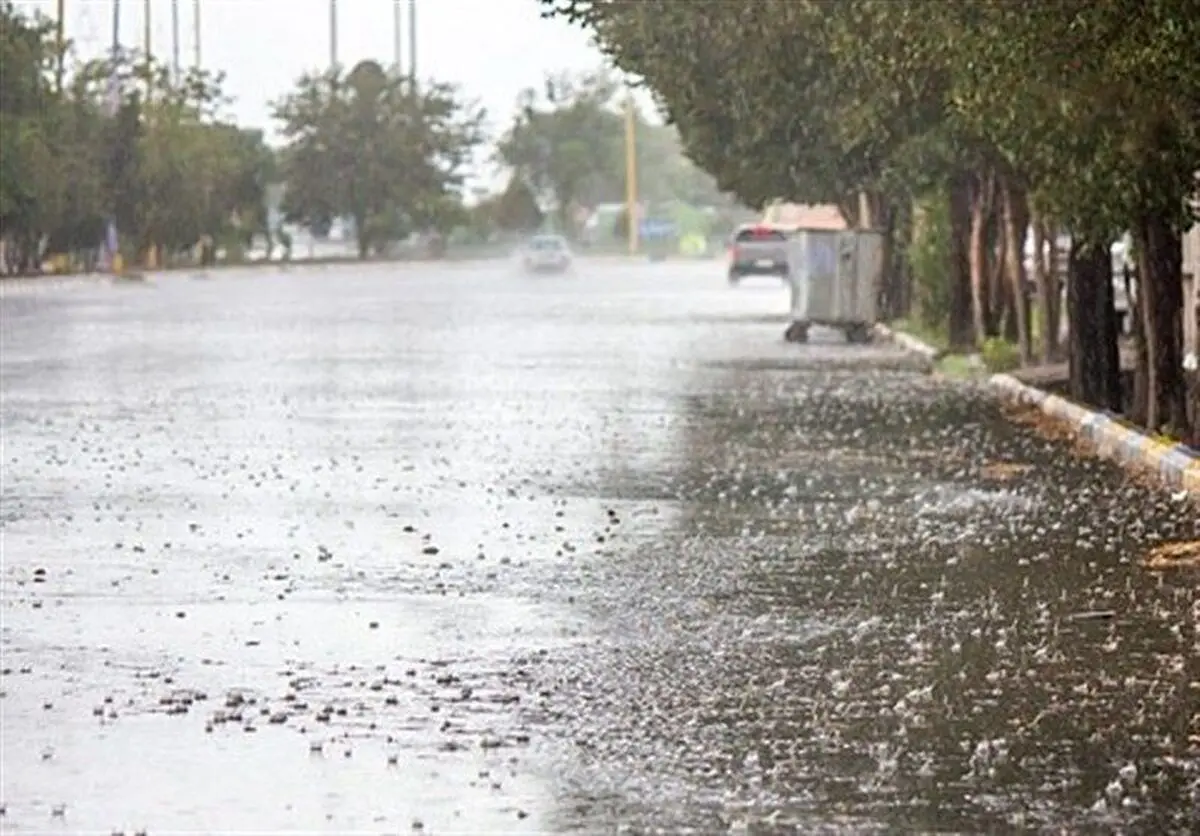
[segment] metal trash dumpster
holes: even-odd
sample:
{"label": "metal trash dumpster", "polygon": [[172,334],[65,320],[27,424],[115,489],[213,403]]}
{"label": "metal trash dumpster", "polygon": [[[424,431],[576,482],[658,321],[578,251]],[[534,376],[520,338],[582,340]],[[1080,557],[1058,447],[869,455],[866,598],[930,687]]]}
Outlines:
{"label": "metal trash dumpster", "polygon": [[788,342],[807,342],[811,324],[841,329],[850,343],[870,342],[876,317],[877,296],[883,265],[883,234],[875,231],[837,231],[801,229],[795,232],[788,245],[788,278],[791,291],[791,323],[785,335]]}

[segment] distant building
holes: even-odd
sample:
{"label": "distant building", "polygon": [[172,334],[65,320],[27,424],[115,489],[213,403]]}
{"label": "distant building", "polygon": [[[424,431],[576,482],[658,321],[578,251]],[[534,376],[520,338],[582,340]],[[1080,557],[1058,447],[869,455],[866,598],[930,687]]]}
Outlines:
{"label": "distant building", "polygon": [[814,205],[780,202],[768,206],[764,212],[762,222],[771,225],[831,231],[839,231],[848,229],[848,225],[839,208],[832,204]]}

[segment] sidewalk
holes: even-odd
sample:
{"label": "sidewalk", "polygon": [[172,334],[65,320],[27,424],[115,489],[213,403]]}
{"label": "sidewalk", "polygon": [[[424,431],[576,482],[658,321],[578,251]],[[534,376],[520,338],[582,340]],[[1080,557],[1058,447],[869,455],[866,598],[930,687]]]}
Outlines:
{"label": "sidewalk", "polygon": [[[1049,387],[1054,388],[1065,386],[1069,378],[1069,365],[1066,361],[1057,363],[1028,366],[1011,372],[1011,376],[1028,385],[1043,388]],[[1122,373],[1135,371],[1136,363],[1136,353],[1133,346],[1124,345],[1120,349],[1120,368]]]}

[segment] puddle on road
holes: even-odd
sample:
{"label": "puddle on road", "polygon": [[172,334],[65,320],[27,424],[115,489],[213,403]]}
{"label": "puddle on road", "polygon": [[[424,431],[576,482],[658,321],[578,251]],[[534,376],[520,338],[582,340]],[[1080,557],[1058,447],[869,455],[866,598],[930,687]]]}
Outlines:
{"label": "puddle on road", "polygon": [[[87,721],[60,720],[55,724],[59,739],[48,759],[29,736],[5,744],[5,832],[183,832],[413,832],[419,823],[427,833],[541,832],[553,800],[545,783],[527,776],[517,749],[471,749],[456,753],[408,752],[378,739],[349,735],[327,740],[319,753],[310,752],[306,739],[271,729],[249,734],[238,729],[206,736],[196,723],[159,715],[136,722],[116,722],[98,731]],[[66,805],[62,817],[52,814]]]}
{"label": "puddle on road", "polygon": [[536,811],[547,809],[546,791],[522,765],[534,734],[522,713],[535,711],[539,696],[530,689],[531,670],[550,648],[577,640],[579,625],[553,609],[498,598],[453,600],[389,596],[374,600],[302,601],[252,607],[203,603],[182,608],[129,601],[67,601],[52,609],[7,615],[4,635],[5,797],[8,826],[38,829],[57,805],[68,804],[70,827],[88,830],[152,823],[155,830],[222,831],[407,829],[416,820],[440,832],[537,827]]}

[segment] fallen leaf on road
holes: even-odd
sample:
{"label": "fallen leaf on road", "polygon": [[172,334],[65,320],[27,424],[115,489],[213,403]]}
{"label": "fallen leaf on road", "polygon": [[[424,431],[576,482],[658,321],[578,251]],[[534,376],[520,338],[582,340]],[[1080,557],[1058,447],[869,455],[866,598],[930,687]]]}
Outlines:
{"label": "fallen leaf on road", "polygon": [[985,463],[981,469],[982,478],[993,481],[1009,481],[1031,470],[1032,466],[1028,464],[998,461]]}
{"label": "fallen leaf on road", "polygon": [[1152,569],[1179,568],[1193,568],[1200,567],[1200,540],[1174,542],[1161,544],[1150,551],[1144,560],[1144,565]]}

